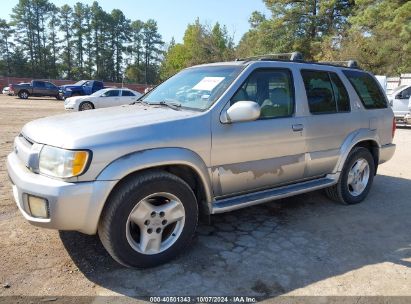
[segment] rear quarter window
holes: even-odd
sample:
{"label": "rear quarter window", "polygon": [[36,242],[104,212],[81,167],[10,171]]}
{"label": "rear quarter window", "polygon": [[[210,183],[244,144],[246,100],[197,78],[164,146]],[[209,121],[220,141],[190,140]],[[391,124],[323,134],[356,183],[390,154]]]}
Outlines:
{"label": "rear quarter window", "polygon": [[343,70],[344,75],[346,76],[354,88],[360,99],[362,103],[366,109],[376,109],[387,108],[387,103],[384,94],[378,84],[376,80],[370,75],[364,72],[358,71],[347,70]]}

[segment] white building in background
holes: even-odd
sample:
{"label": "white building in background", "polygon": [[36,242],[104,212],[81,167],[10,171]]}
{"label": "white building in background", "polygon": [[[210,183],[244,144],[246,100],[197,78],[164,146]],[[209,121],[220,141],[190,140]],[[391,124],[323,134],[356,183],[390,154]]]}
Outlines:
{"label": "white building in background", "polygon": [[411,73],[404,73],[406,74],[401,74],[401,76],[399,77],[387,77],[387,85],[386,92],[388,95],[391,94],[394,89],[401,85],[411,85]]}
{"label": "white building in background", "polygon": [[375,75],[376,78],[380,84],[383,89],[386,94],[387,92],[387,76],[379,75]]}

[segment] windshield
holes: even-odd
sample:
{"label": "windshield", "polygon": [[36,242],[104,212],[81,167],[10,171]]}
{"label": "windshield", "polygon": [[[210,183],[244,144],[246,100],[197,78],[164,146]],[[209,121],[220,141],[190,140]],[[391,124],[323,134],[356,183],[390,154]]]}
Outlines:
{"label": "windshield", "polygon": [[184,70],[166,81],[157,87],[142,99],[149,103],[157,103],[161,102],[172,103],[178,103],[181,107],[198,110],[204,110],[210,107],[221,95],[238,75],[244,67],[240,66],[207,66],[205,67],[197,67]]}
{"label": "windshield", "polygon": [[394,94],[399,91],[405,88],[406,86],[407,85],[402,85],[400,86],[395,88],[392,92],[392,94]]}
{"label": "windshield", "polygon": [[73,85],[77,86],[81,86],[86,82],[88,82],[86,80],[82,80],[77,82]]}
{"label": "windshield", "polygon": [[90,95],[91,96],[98,97],[105,93],[105,92],[109,90],[110,89],[102,89],[98,91],[97,91]]}

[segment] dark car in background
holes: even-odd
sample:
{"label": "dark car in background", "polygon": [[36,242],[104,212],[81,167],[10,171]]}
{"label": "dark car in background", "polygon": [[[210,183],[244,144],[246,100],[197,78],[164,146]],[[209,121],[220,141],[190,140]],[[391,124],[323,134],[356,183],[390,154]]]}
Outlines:
{"label": "dark car in background", "polygon": [[32,80],[30,83],[12,84],[8,87],[11,94],[15,95],[22,99],[28,99],[30,96],[35,97],[41,97],[46,96],[55,97],[56,99],[60,99],[59,92],[59,87],[50,82],[46,81],[36,80]]}
{"label": "dark car in background", "polygon": [[102,81],[90,80],[81,80],[74,84],[64,85],[60,87],[60,89],[59,94],[61,99],[64,99],[69,97],[78,96],[90,95],[97,91],[101,90],[101,89],[105,88],[103,83]]}

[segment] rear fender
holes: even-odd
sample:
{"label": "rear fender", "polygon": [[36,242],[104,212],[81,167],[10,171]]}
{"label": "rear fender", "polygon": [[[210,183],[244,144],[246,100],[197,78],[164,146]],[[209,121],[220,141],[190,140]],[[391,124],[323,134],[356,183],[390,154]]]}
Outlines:
{"label": "rear fender", "polygon": [[364,129],[359,129],[349,134],[344,141],[340,149],[340,156],[336,166],[333,171],[333,173],[341,172],[351,150],[359,143],[365,141],[371,141],[375,142],[379,149],[381,147],[380,140],[376,130]]}

